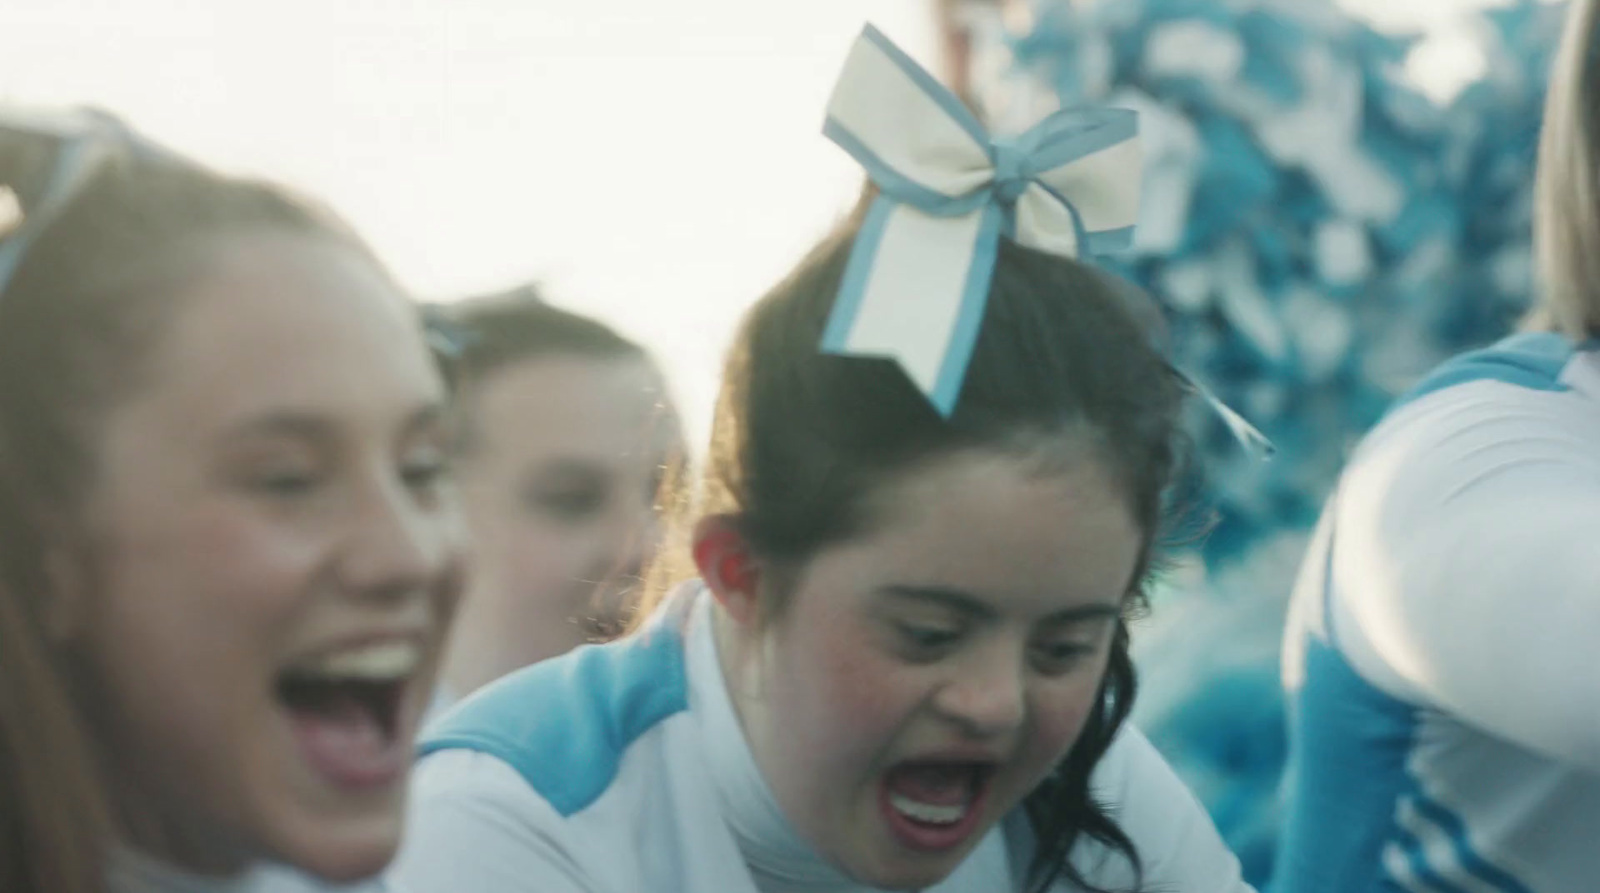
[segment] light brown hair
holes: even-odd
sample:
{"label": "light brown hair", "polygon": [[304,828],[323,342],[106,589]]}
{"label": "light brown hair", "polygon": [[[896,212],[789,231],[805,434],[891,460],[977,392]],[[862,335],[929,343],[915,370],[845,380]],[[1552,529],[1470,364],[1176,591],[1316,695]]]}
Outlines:
{"label": "light brown hair", "polygon": [[209,246],[219,234],[257,230],[307,233],[355,244],[342,226],[265,185],[220,177],[138,143],[131,134],[106,134],[105,153],[67,200],[58,194],[60,159],[71,138],[16,125],[0,116],[0,182],[17,195],[25,214],[49,221],[37,230],[0,292],[0,888],[9,893],[94,893],[103,889],[115,809],[95,748],[96,721],[72,659],[53,632],[62,570],[93,579],[95,560],[79,514],[95,483],[99,425],[106,411],[140,387],[152,344],[173,315],[183,285],[205,272]]}
{"label": "light brown hair", "polygon": [[1560,331],[1577,341],[1600,333],[1600,113],[1600,84],[1596,83],[1597,26],[1600,22],[1600,0],[1574,0],[1568,12],[1563,38],[1552,68],[1539,149],[1535,199],[1534,233],[1542,296],[1526,322],[1529,327]]}

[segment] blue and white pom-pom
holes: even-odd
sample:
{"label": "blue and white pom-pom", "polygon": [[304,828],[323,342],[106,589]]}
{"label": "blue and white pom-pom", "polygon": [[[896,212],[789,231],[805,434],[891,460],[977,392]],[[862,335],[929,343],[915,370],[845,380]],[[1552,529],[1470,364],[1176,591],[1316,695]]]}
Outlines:
{"label": "blue and white pom-pom", "polygon": [[1139,110],[1148,166],[1136,248],[1120,258],[1122,271],[1168,303],[1176,361],[1262,429],[1279,446],[1280,461],[1263,464],[1239,453],[1219,423],[1203,418],[1200,442],[1220,524],[1203,546],[1211,562],[1240,557],[1260,538],[1311,522],[1353,439],[1370,427],[1397,394],[1444,356],[1497,338],[1520,315],[1530,298],[1529,204],[1543,77],[1561,17],[1558,6],[1526,0],[1487,15],[1479,38],[1488,71],[1445,108],[1407,83],[1401,67],[1415,40],[1378,33],[1324,0],[1114,0],[1102,3],[1041,3],[1032,33],[1010,41],[1012,110],[1027,84],[1045,83],[1060,104],[1109,103]]}

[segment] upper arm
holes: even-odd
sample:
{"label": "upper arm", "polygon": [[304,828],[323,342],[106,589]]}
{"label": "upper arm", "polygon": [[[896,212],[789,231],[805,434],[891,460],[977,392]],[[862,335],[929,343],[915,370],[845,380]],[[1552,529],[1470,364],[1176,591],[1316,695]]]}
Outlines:
{"label": "upper arm", "polygon": [[510,766],[491,756],[467,751],[444,751],[421,761],[414,779],[405,840],[387,878],[394,889],[403,893],[455,893],[466,890],[476,893],[606,893],[586,873],[564,836],[562,819]]}
{"label": "upper arm", "polygon": [[1600,638],[1600,426],[1531,409],[1479,401],[1440,407],[1406,435],[1375,446],[1341,488],[1334,556],[1333,633],[1358,669],[1392,694],[1448,713],[1466,723],[1562,761],[1600,770],[1600,664],[1592,657]]}
{"label": "upper arm", "polygon": [[[1251,888],[1243,881],[1238,860],[1226,846],[1202,806],[1138,729],[1126,724],[1095,770],[1091,783],[1096,798],[1109,807],[1119,827],[1133,842],[1141,860],[1143,888],[1178,893],[1251,893]],[[1074,860],[1094,883],[1115,889],[1131,885],[1134,879],[1128,866],[1097,845],[1083,845],[1074,851]]]}

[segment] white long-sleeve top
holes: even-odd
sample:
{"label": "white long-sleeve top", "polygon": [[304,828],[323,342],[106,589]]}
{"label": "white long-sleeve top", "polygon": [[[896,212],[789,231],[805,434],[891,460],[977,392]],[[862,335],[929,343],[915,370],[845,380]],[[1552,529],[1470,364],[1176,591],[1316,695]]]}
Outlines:
{"label": "white long-sleeve top", "polygon": [[1527,893],[1590,893],[1600,889],[1600,352],[1551,334],[1524,334],[1448,362],[1391,412],[1357,450],[1322,518],[1293,597],[1284,661],[1292,720],[1288,815],[1273,889],[1278,893],[1362,893],[1403,890]]}
{"label": "white long-sleeve top", "polygon": [[[427,734],[416,775],[406,844],[388,880],[402,893],[769,893],[862,891],[817,854],[789,827],[752,758],[725,687],[710,623],[710,598],[696,587],[680,592],[642,633],[609,645],[587,648],[519,672],[470,698]],[[1246,893],[1238,865],[1197,803],[1144,738],[1130,729],[1110,748],[1093,781],[1144,858],[1146,889],[1178,893]],[[955,873],[927,893],[971,893],[1022,890],[1031,835],[1020,813],[991,832]],[[1132,883],[1127,863],[1088,843],[1072,856],[1096,883],[1120,890]],[[1062,881],[1053,890],[1075,890]]]}

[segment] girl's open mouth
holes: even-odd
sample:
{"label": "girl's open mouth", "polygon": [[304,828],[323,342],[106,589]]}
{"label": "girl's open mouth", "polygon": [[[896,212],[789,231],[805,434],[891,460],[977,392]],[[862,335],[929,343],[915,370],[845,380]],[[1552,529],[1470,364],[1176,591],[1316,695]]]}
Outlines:
{"label": "girl's open mouth", "polygon": [[884,774],[880,789],[880,807],[894,836],[909,848],[921,851],[936,852],[955,848],[967,841],[981,820],[989,782],[997,767],[991,762],[909,761],[897,765]]}
{"label": "girl's open mouth", "polygon": [[363,790],[392,784],[402,778],[411,759],[409,735],[402,736],[402,717],[424,656],[420,645],[412,641],[387,641],[323,654],[288,667],[278,675],[275,687],[278,701],[289,714],[292,730],[304,758],[318,774],[340,789]]}

